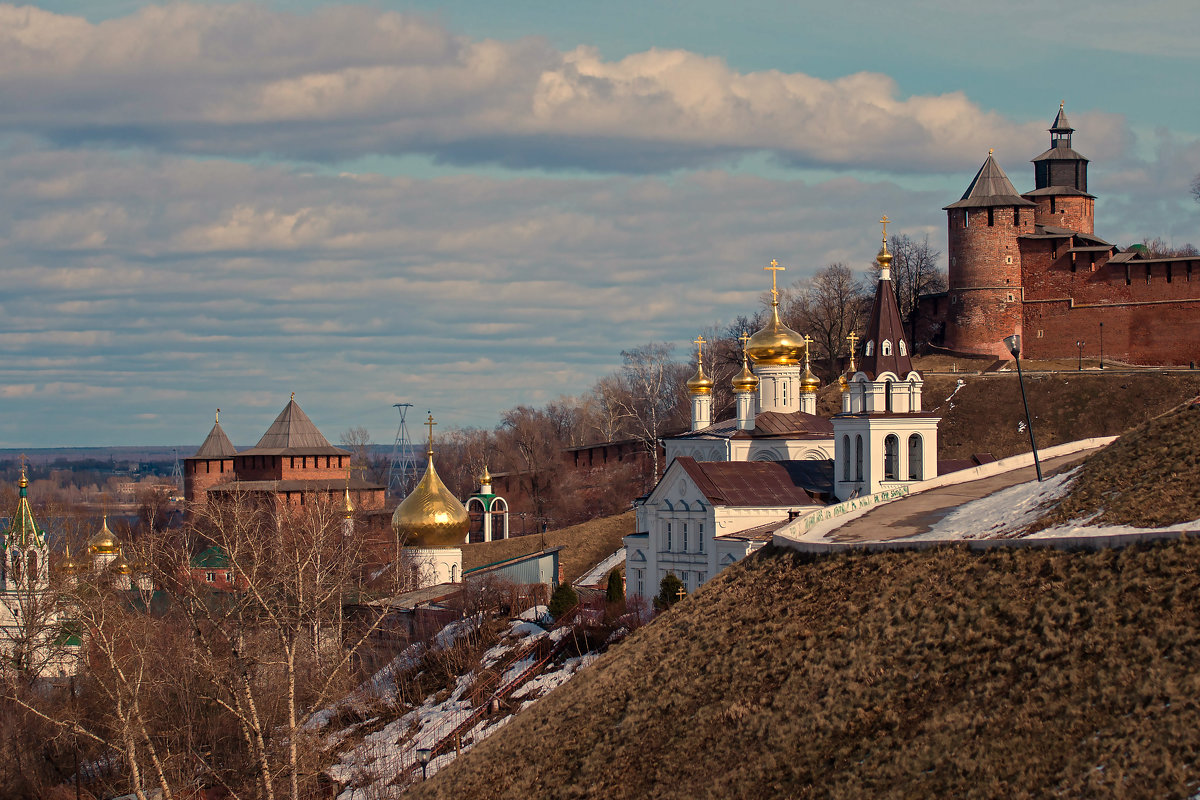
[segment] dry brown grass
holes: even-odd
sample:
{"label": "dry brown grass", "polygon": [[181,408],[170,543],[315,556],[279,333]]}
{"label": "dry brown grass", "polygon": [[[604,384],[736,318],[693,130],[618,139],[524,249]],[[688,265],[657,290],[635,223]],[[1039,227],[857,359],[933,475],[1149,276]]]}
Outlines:
{"label": "dry brown grass", "polygon": [[1124,524],[1145,527],[1159,527],[1200,519],[1200,404],[1187,403],[1134,429],[1103,450],[1084,461],[1068,495],[1035,526],[1035,530],[1077,518],[1093,518],[1093,524]]}
{"label": "dry brown grass", "polygon": [[[547,547],[564,546],[559,558],[565,581],[573,581],[622,546],[622,537],[634,532],[635,516],[633,511],[598,519],[546,533],[544,542]],[[463,545],[463,569],[471,569],[505,559],[536,552],[542,548],[542,539],[538,534],[484,543]]]}
{"label": "dry brown grass", "polygon": [[731,568],[532,708],[412,794],[416,798],[725,798],[738,797],[885,798],[1184,797],[1200,780],[1200,544],[1186,541],[1117,551],[1070,553],[1047,550],[997,551],[975,554],[953,546],[930,551],[811,557],[768,549]]}

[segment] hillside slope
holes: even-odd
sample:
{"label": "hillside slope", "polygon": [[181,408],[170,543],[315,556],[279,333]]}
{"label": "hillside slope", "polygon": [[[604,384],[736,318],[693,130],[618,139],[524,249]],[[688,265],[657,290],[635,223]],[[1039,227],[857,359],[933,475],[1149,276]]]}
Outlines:
{"label": "hillside slope", "polygon": [[1082,463],[1067,495],[1034,526],[1034,530],[1082,518],[1095,525],[1132,525],[1142,527],[1160,527],[1200,519],[1200,402],[1191,402],[1142,424]]}
{"label": "hillside slope", "polygon": [[1200,602],[1200,543],[1185,542],[1088,554],[1035,550],[971,553],[953,546],[930,551],[813,557],[769,548],[721,573],[700,591],[634,635],[435,778],[410,792],[416,798],[626,798],[759,797],[884,798],[1183,797],[1200,783]]}

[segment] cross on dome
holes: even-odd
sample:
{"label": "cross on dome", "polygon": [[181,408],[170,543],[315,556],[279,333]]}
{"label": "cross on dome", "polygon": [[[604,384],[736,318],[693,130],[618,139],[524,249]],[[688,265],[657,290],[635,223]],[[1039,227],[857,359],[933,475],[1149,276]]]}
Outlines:
{"label": "cross on dome", "polygon": [[746,330],[743,330],[742,334],[737,338],[741,342],[743,351],[745,350],[746,345],[750,338],[751,338]]}
{"label": "cross on dome", "polygon": [[433,427],[437,424],[432,416],[431,411],[429,411],[427,421],[425,424],[429,429],[429,437],[428,454],[433,455]]}
{"label": "cross on dome", "polygon": [[772,292],[773,302],[777,302],[779,293],[777,289],[777,272],[785,270],[786,268],[780,265],[776,259],[772,259],[768,266],[764,267],[764,270],[772,271]]}
{"label": "cross on dome", "polygon": [[702,360],[703,344],[707,343],[707,339],[706,341],[700,334],[694,342],[698,347],[698,361]]}

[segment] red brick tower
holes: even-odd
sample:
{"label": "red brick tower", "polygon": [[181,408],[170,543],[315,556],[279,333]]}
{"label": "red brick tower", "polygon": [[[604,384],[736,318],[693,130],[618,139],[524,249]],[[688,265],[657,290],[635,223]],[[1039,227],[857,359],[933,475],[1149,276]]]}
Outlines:
{"label": "red brick tower", "polygon": [[1036,189],[1023,196],[1036,203],[1035,223],[1087,234],[1094,234],[1094,196],[1087,192],[1087,171],[1088,159],[1072,149],[1072,135],[1074,131],[1066,117],[1064,107],[1060,103],[1060,108],[1050,130],[1051,136],[1050,148],[1034,159]]}
{"label": "red brick tower", "polygon": [[949,300],[945,331],[945,346],[952,351],[965,354],[1009,357],[1001,339],[1022,330],[1022,297],[1020,236],[1034,232],[1035,203],[1020,196],[989,150],[988,157],[960,200],[944,208],[948,212]]}
{"label": "red brick tower", "polygon": [[194,502],[202,505],[206,502],[208,490],[214,486],[234,479],[233,460],[236,450],[219,424],[219,408],[214,426],[207,437],[194,455],[184,460],[184,480],[185,498],[189,503]]}

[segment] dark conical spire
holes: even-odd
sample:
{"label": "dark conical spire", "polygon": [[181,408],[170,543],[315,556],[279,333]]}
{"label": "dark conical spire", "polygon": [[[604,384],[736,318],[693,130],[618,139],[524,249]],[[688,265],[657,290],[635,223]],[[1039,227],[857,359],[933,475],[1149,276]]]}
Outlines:
{"label": "dark conical spire", "polygon": [[1049,129],[1052,134],[1067,134],[1069,139],[1069,134],[1073,133],[1074,129],[1070,125],[1065,112],[1065,101],[1060,103],[1060,107],[1051,128]]}
{"label": "dark conical spire", "polygon": [[982,208],[1000,206],[1016,206],[1031,207],[1035,204],[1021,197],[1003,170],[995,160],[990,150],[987,158],[960,200],[946,207],[946,210],[960,208]]}
{"label": "dark conical spire", "polygon": [[859,369],[873,380],[883,373],[890,372],[902,378],[913,371],[910,355],[910,351],[890,274],[890,268],[893,258],[887,249],[886,230],[883,245],[877,257],[881,269],[872,308],[864,338],[864,353]]}
{"label": "dark conical spire", "polygon": [[195,458],[212,460],[232,458],[236,454],[236,450],[220,425],[219,420],[219,410],[218,408],[215,424],[200,447],[192,457]]}
{"label": "dark conical spire", "polygon": [[289,402],[254,447],[239,454],[239,456],[257,455],[318,454],[341,455],[350,455],[349,451],[335,447],[328,441],[296,402],[293,395]]}

